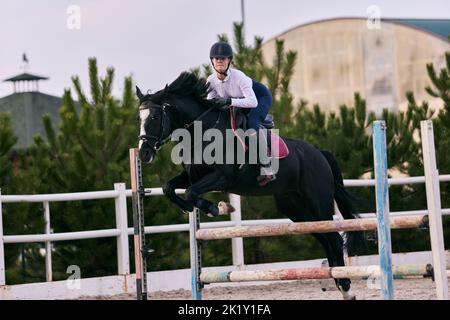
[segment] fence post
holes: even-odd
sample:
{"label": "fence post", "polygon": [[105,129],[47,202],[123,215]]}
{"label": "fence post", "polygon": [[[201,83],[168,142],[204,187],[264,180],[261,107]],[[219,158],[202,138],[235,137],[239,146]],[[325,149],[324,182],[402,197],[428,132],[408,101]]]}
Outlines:
{"label": "fence post", "polygon": [[5,273],[5,259],[4,248],[3,229],[3,225],[2,204],[2,199],[1,188],[0,190],[0,286],[4,285],[6,284]]}
{"label": "fence post", "polygon": [[[52,281],[52,245],[51,241],[46,241],[45,244],[46,248],[45,253],[46,251],[46,261],[45,259],[46,265],[46,281],[48,282]],[[45,232],[47,235],[51,233],[50,220],[50,209],[48,200],[43,202],[44,212],[45,228]]]}
{"label": "fence post", "polygon": [[117,238],[118,274],[130,274],[129,249],[128,229],[127,212],[126,192],[126,188],[125,183],[115,183],[114,188],[119,194],[115,199],[116,226],[120,230],[120,234]]}
{"label": "fence post", "polygon": [[376,209],[378,224],[378,246],[381,272],[380,277],[381,289],[382,295],[385,300],[392,300],[394,297],[392,268],[392,254],[390,229],[389,206],[389,198],[387,164],[386,135],[386,125],[384,121],[373,121],[373,150],[375,170],[376,189]]}
{"label": "fence post", "polygon": [[[436,286],[437,298],[442,300],[449,299],[448,292],[448,283],[446,271],[446,260],[444,243],[442,218],[440,194],[439,175],[436,163],[433,128],[432,120],[421,121],[421,126],[422,146],[425,176],[427,202],[429,221],[430,235],[434,274]],[[444,152],[448,152],[446,149]]]}
{"label": "fence post", "polygon": [[[239,267],[244,265],[244,257],[243,238],[232,238],[232,257],[234,266]],[[241,226],[242,217],[241,216],[241,205],[240,196],[235,194],[229,194],[230,204],[236,209],[231,215],[231,219],[236,227]]]}

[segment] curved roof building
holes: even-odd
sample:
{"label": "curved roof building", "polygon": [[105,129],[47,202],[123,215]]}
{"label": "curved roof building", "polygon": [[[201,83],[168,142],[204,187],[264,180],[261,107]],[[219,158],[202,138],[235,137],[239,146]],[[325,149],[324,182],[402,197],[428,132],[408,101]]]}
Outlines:
{"label": "curved roof building", "polygon": [[393,110],[404,109],[407,105],[405,93],[413,90],[417,101],[428,100],[433,107],[439,107],[440,103],[425,92],[424,87],[431,84],[426,71],[426,64],[432,62],[439,69],[445,66],[445,52],[450,50],[450,45],[447,37],[450,33],[450,20],[400,19],[381,19],[378,28],[365,18],[339,18],[324,20],[297,26],[263,43],[263,52],[267,61],[271,61],[275,51],[275,38],[284,39],[285,49],[297,51],[297,58],[291,88],[296,102],[301,98],[312,104],[318,103],[323,110],[337,110],[341,104],[353,105],[354,92],[359,92],[366,99],[368,109],[379,113],[384,107]]}

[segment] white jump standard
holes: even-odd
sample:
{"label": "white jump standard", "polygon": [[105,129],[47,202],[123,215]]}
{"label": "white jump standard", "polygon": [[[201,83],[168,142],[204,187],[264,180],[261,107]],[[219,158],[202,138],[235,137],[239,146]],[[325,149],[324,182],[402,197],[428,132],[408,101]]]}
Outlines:
{"label": "white jump standard", "polygon": [[138,156],[139,149],[135,148],[129,150],[130,156],[131,187],[132,193],[133,214],[134,236],[135,265],[136,273],[136,280],[137,300],[147,300],[147,263],[146,259],[154,251],[146,245],[145,238],[145,232],[143,199],[145,195],[145,191],[142,180],[141,162]]}

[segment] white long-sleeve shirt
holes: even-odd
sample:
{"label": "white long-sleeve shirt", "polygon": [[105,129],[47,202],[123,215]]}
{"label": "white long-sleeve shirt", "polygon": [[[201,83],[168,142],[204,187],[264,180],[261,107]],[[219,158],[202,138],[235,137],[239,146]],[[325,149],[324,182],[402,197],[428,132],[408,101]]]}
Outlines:
{"label": "white long-sleeve shirt", "polygon": [[230,67],[227,72],[227,77],[223,80],[219,80],[215,72],[206,79],[209,84],[210,91],[208,94],[207,98],[210,99],[218,97],[225,98],[231,98],[232,103],[231,105],[235,107],[248,108],[255,108],[258,103],[254,92],[252,88],[252,79],[239,70],[233,69]]}

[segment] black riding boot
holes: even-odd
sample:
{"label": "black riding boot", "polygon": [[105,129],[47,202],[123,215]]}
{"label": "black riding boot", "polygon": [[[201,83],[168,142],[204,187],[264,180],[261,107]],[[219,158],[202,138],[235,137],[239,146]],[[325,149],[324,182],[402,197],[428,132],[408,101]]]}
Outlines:
{"label": "black riding boot", "polygon": [[[270,140],[270,130],[264,129],[260,129],[258,133],[258,163],[260,168],[259,170],[260,174],[257,178],[258,183],[261,187],[266,185],[277,178],[273,172],[271,165]],[[261,154],[265,154],[263,153],[267,154],[267,157],[261,157]],[[263,149],[260,153],[259,147],[261,146]],[[261,142],[262,146],[260,144],[260,138]],[[263,159],[260,158],[267,158]]]}

